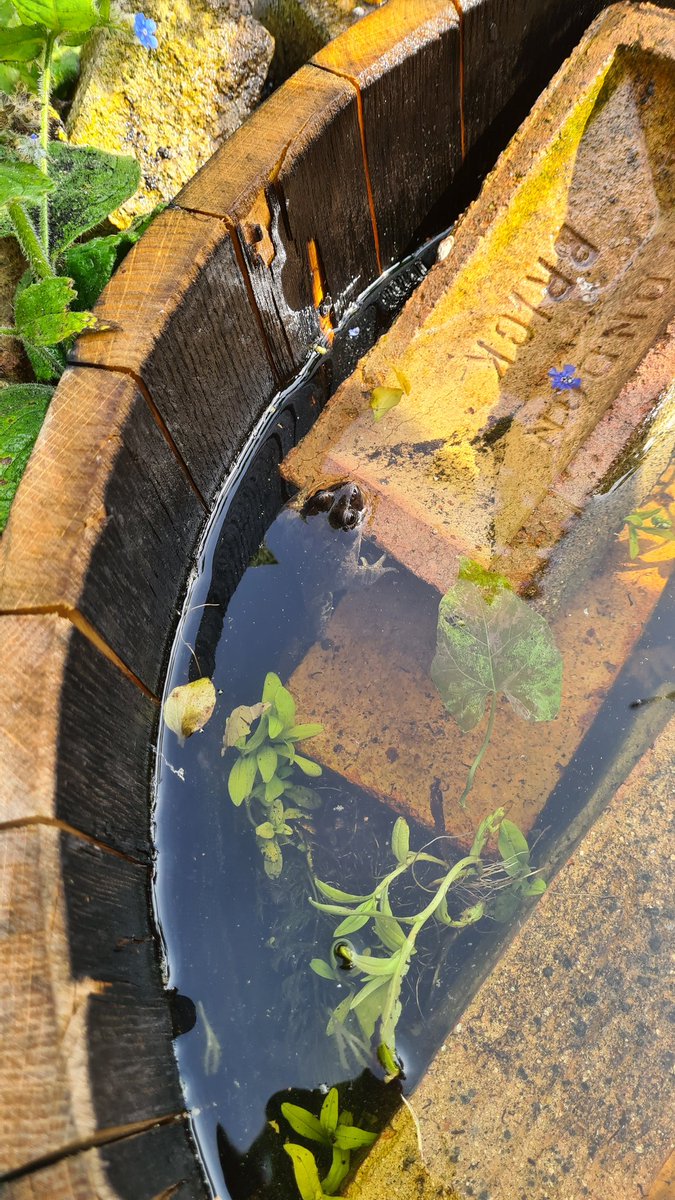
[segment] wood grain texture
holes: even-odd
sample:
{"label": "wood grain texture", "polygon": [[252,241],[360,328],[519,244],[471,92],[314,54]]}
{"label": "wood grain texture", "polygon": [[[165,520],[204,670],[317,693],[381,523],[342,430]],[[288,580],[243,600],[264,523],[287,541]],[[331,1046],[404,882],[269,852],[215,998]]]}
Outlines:
{"label": "wood grain texture", "polygon": [[53,1164],[16,1179],[0,1188],[2,1200],[127,1200],[202,1200],[206,1193],[194,1156],[186,1123],[181,1120],[70,1155]]}
{"label": "wood grain texture", "polygon": [[385,6],[371,13],[321,50],[312,60],[314,64],[351,80],[359,89],[362,105],[364,141],[380,245],[382,265],[386,267],[405,253],[413,235],[438,198],[448,189],[462,160],[460,113],[460,40],[459,17],[451,0],[390,0]]}
{"label": "wood grain texture", "polygon": [[182,1101],[170,1045],[170,1024],[150,929],[147,899],[149,869],[112,855],[52,827],[34,825],[0,830],[0,925],[5,979],[0,1002],[3,1033],[3,1086],[0,1101],[0,1172],[12,1171],[96,1135],[100,1130],[181,1113]]}
{"label": "wood grain texture", "polygon": [[81,368],[69,370],[60,383],[14,503],[0,551],[0,609],[6,612],[57,610],[67,615],[77,610],[117,656],[153,693],[159,690],[166,641],[176,620],[176,607],[204,512],[134,382],[124,375]]}
{"label": "wood grain texture", "polygon": [[603,6],[602,0],[580,0],[577,4],[561,5],[558,0],[458,0],[462,16],[465,135],[468,149],[472,149],[509,102],[524,86],[535,93],[546,84],[551,74],[551,64],[559,63],[571,50],[585,29]]}
{"label": "wood grain texture", "polygon": [[0,738],[3,769],[0,778],[0,822],[61,821],[119,851],[148,861],[151,853],[148,788],[151,766],[151,746],[158,707],[115,667],[65,618],[53,615],[0,617],[0,689],[5,699],[0,712]]}
{"label": "wood grain texture", "polygon": [[287,380],[307,356],[308,349],[322,337],[313,297],[307,243],[315,241],[324,272],[326,293],[336,318],[379,273],[365,176],[358,119],[356,90],[351,83],[310,66],[303,68],[287,81],[223,146],[177,197],[181,207],[225,217],[236,230],[278,376]]}
{"label": "wood grain texture", "polygon": [[234,248],[224,222],[170,208],[159,216],[122,264],[96,306],[97,316],[117,326],[109,332],[77,340],[73,361],[128,372],[145,384],[198,489],[209,504],[274,390],[274,382],[260,330],[235,258]]}

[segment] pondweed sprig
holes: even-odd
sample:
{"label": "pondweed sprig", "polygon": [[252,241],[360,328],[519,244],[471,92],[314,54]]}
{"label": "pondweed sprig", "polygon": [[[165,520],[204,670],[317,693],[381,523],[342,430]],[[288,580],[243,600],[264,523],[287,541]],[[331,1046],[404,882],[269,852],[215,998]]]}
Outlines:
{"label": "pondweed sprig", "polygon": [[239,706],[232,711],[226,723],[222,754],[233,748],[239,754],[229,773],[228,790],[232,802],[238,807],[244,804],[255,833],[267,876],[277,879],[283,871],[283,846],[290,843],[306,853],[308,848],[303,822],[307,821],[309,811],[320,806],[320,800],[306,787],[297,782],[298,772],[307,777],[319,777],[323,773],[320,765],[298,752],[296,745],[324,731],[321,724],[296,724],[296,706],[292,696],[275,673],[267,673],[261,701],[253,706]]}
{"label": "pondweed sprig", "polygon": [[[333,931],[335,966],[317,957],[310,964],[315,973],[336,983],[343,968],[357,973],[360,987],[351,991],[332,1012],[326,1032],[333,1033],[354,1013],[364,1038],[370,1042],[378,1028],[378,1055],[390,1078],[399,1073],[396,1054],[396,1030],[402,1009],[401,996],[402,984],[410,968],[419,935],[432,918],[443,926],[456,929],[475,923],[485,915],[501,916],[490,911],[494,896],[498,905],[505,889],[515,896],[515,908],[523,896],[542,894],[546,887],[545,881],[532,877],[527,840],[500,808],[481,822],[468,855],[450,867],[443,859],[410,848],[409,828],[404,818],[397,818],[392,835],[392,851],[397,864],[368,895],[351,894],[315,878],[314,884],[325,900],[310,900],[318,910],[343,918]],[[390,893],[395,882],[423,863],[442,868],[442,876],[430,882],[431,897],[420,911],[411,915],[393,911]],[[345,939],[369,925],[381,948],[391,951],[388,956],[376,955],[369,949],[359,954]],[[448,908],[448,893],[461,885],[463,896],[474,894],[475,901],[453,917]],[[497,839],[502,861],[488,864],[481,858],[489,839]]]}
{"label": "pondweed sprig", "polygon": [[640,554],[640,543],[639,539],[641,535],[648,535],[650,542],[655,541],[665,543],[675,541],[675,531],[672,520],[666,515],[666,510],[661,507],[656,507],[651,509],[637,510],[627,516],[625,522],[628,531],[630,559],[636,559]]}
{"label": "pondweed sprig", "polygon": [[346,1110],[340,1113],[337,1087],[329,1090],[323,1103],[318,1117],[303,1107],[287,1102],[280,1105],[283,1116],[295,1133],[307,1140],[317,1143],[332,1155],[330,1168],[324,1178],[320,1178],[318,1163],[313,1152],[308,1148],[288,1141],[284,1147],[292,1162],[295,1179],[302,1200],[322,1200],[326,1196],[333,1196],[338,1192],[350,1169],[352,1151],[373,1145],[377,1135],[353,1125],[353,1114]]}

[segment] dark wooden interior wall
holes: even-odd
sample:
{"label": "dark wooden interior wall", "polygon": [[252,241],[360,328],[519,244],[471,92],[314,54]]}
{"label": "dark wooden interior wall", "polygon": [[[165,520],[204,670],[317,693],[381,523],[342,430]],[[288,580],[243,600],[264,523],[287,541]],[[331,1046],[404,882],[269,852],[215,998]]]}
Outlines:
{"label": "dark wooden interior wall", "polygon": [[4,962],[0,1183],[10,1199],[201,1197],[203,1185],[189,1141],[151,920],[149,796],[153,743],[166,658],[195,544],[221,483],[274,392],[294,375],[320,337],[326,311],[337,321],[360,292],[407,249],[417,229],[527,81],[558,62],[596,11],[598,0],[463,0],[463,12],[449,0],[389,0],[303,67],[224,145],[138,243],[103,295],[97,311],[114,325],[112,332],[79,340],[49,413],[16,500],[0,552],[3,772],[0,794],[0,840]]}

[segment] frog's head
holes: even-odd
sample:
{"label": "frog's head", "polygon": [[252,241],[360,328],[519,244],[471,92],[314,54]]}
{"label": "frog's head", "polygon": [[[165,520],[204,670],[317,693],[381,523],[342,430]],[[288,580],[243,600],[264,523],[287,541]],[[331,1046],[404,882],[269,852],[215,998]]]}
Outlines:
{"label": "frog's head", "polygon": [[305,518],[326,512],[331,528],[353,533],[363,524],[367,511],[366,497],[360,487],[352,481],[340,481],[314,491],[304,499],[300,511]]}

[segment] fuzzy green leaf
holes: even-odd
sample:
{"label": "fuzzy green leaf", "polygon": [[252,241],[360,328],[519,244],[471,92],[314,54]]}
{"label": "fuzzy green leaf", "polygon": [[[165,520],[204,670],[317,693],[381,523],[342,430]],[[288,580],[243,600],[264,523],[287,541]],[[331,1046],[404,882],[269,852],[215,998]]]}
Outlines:
{"label": "fuzzy green leaf", "polygon": [[308,1149],[288,1142],[283,1148],[291,1159],[296,1183],[302,1200],[323,1200],[323,1191],[319,1177],[316,1163],[313,1155]]}
{"label": "fuzzy green leaf", "polygon": [[54,390],[53,388],[37,384],[14,384],[0,389],[0,533],[4,528],[7,522],[10,507],[42,423]]}
{"label": "fuzzy green leaf", "polygon": [[431,672],[444,704],[465,733],[478,724],[483,716],[488,697],[502,691],[520,716],[533,721],[552,720],[559,712],[562,683],[562,660],[546,620],[511,591],[499,588],[490,604],[477,585],[460,580],[440,601],[436,651]]}
{"label": "fuzzy green leaf", "polygon": [[61,262],[63,269],[74,281],[78,296],[78,306],[82,308],[92,308],[128,251],[141,236],[134,231],[130,230],[121,233],[93,239],[69,247],[65,250]]}
{"label": "fuzzy green leaf", "polygon": [[46,38],[46,32],[42,27],[35,25],[20,25],[9,28],[0,28],[0,62],[30,62],[40,57]]}
{"label": "fuzzy green leaf", "polygon": [[294,1132],[307,1139],[325,1144],[330,1144],[330,1136],[319,1119],[303,1107],[285,1101],[281,1106],[282,1113]]}
{"label": "fuzzy green leaf", "polygon": [[89,312],[72,312],[69,307],[77,298],[70,279],[63,277],[50,277],[25,288],[18,293],[15,302],[15,323],[18,335],[24,340],[38,347],[53,346],[87,329],[94,330],[106,327]]}
{"label": "fuzzy green leaf", "polygon": [[7,157],[3,152],[0,156],[0,206],[16,201],[22,204],[38,204],[43,197],[54,190],[55,182],[40,171],[38,166]]}
{"label": "fuzzy green leaf", "polygon": [[504,868],[509,876],[514,877],[521,876],[529,870],[529,847],[526,839],[518,827],[511,821],[505,818],[501,823],[498,840],[498,850],[504,862]]}
{"label": "fuzzy green leaf", "polygon": [[56,189],[50,199],[50,241],[55,259],[81,235],[96,227],[137,190],[140,180],[140,168],[135,159],[88,147],[77,146],[56,141],[49,144],[49,159],[50,173],[56,184]]}
{"label": "fuzzy green leaf", "polygon": [[94,0],[14,0],[15,7],[23,24],[39,24],[54,32],[86,32],[100,23],[100,15]]}
{"label": "fuzzy green leaf", "polygon": [[234,764],[230,772],[228,780],[228,790],[231,800],[236,806],[240,806],[244,800],[250,796],[257,773],[257,764],[254,756],[240,756]]}

